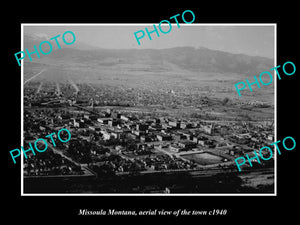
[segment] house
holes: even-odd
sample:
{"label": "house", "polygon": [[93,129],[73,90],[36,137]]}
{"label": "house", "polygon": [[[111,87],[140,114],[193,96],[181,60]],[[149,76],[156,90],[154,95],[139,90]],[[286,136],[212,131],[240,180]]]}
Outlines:
{"label": "house", "polygon": [[206,125],[202,126],[203,131],[208,134],[211,135],[213,134],[213,125],[212,124],[210,125]]}
{"label": "house", "polygon": [[172,137],[170,135],[161,133],[159,134],[156,135],[156,136],[159,141],[168,141],[172,140]]}
{"label": "house", "polygon": [[177,133],[175,134],[173,134],[173,139],[177,141],[184,139],[182,138],[183,136],[181,134]]}
{"label": "house", "polygon": [[206,140],[207,142],[208,138],[204,136],[200,135],[199,135],[195,137],[193,137],[192,141],[203,146],[204,146]]}
{"label": "house", "polygon": [[45,131],[47,129],[45,127],[41,126],[39,126],[39,128],[41,131]]}
{"label": "house", "polygon": [[270,134],[268,134],[266,138],[268,139],[266,140],[273,141],[274,141],[274,136]]}
{"label": "house", "polygon": [[198,145],[205,146],[205,140],[198,140]]}
{"label": "house", "polygon": [[119,136],[118,133],[114,132],[111,132],[110,134],[112,138],[113,136],[116,140]]}
{"label": "house", "polygon": [[120,122],[119,120],[112,119],[114,120],[109,120],[108,123],[108,125],[112,127],[112,126],[116,126],[121,123]]}
{"label": "house", "polygon": [[127,133],[127,137],[130,139],[135,139],[133,140],[138,139],[138,136],[134,135],[136,134],[131,133]]}
{"label": "house", "polygon": [[73,122],[73,126],[76,127],[80,127],[80,123],[74,119]]}
{"label": "house", "polygon": [[192,124],[191,123],[181,122],[180,123],[179,128],[184,129],[188,128],[192,128]]}
{"label": "house", "polygon": [[160,124],[152,124],[150,127],[151,129],[156,130],[161,130],[162,129],[162,125]]}
{"label": "house", "polygon": [[110,118],[98,118],[97,121],[102,124],[108,124],[108,122],[112,119]]}
{"label": "house", "polygon": [[91,126],[88,127],[88,128],[93,131],[97,130],[94,128],[96,127]]}
{"label": "house", "polygon": [[127,121],[125,122],[129,121],[129,118],[123,115],[121,115],[120,118],[122,120]]}
{"label": "house", "polygon": [[190,133],[184,132],[179,133],[182,135],[181,139],[193,140],[193,135]]}
{"label": "house", "polygon": [[100,131],[100,132],[103,136],[102,135],[103,139],[104,140],[109,140],[111,138],[110,133],[109,133],[106,131],[102,131],[104,130]]}
{"label": "house", "polygon": [[177,153],[181,151],[180,150],[183,148],[181,147],[177,144],[178,145],[174,144],[171,144],[169,147],[170,150]]}
{"label": "house", "polygon": [[187,127],[187,124],[183,122],[181,122],[179,126],[179,128],[184,129],[188,128]]}
{"label": "house", "polygon": [[167,124],[170,126],[174,128],[180,128],[180,122],[175,121],[171,121]]}
{"label": "house", "polygon": [[150,142],[153,140],[148,136],[141,136],[140,139],[141,142]]}

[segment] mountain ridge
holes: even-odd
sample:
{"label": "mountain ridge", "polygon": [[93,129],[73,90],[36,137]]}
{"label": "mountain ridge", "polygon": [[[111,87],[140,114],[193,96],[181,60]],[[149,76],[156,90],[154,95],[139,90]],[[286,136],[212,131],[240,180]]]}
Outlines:
{"label": "mountain ridge", "polygon": [[[35,62],[47,63],[48,62],[69,65],[92,66],[112,66],[120,64],[130,64],[133,66],[138,63],[143,64],[154,65],[173,64],[182,69],[194,72],[205,72],[232,73],[250,75],[257,75],[264,71],[270,70],[274,65],[274,60],[266,57],[258,56],[251,56],[244,54],[238,54],[226,52],[218,50],[214,50],[204,47],[194,48],[196,47],[184,46],[161,49],[108,49],[95,47],[83,44],[78,41],[71,45],[66,45],[60,40],[61,49],[58,49],[54,41],[52,39],[53,49],[49,55],[41,55],[38,59],[34,53],[32,57]],[[24,47],[33,50],[33,45],[39,46],[40,37],[35,39],[25,34],[24,41]],[[43,50],[47,53],[47,45],[43,46]],[[24,61],[30,62],[27,56]]]}

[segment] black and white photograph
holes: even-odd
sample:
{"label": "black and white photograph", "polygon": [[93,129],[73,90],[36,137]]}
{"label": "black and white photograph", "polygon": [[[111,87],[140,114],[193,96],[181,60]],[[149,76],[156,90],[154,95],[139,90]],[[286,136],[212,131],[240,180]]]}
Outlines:
{"label": "black and white photograph", "polygon": [[297,7],[291,3],[267,4],[253,2],[201,2],[193,6],[178,2],[164,5],[151,2],[115,2],[111,5],[100,2],[65,2],[40,4],[28,3],[6,7],[2,16],[3,60],[1,111],[2,127],[2,175],[3,199],[2,220],[13,222],[18,218],[21,223],[34,225],[43,223],[64,224],[140,224],[238,224],[250,221],[259,224],[269,224],[284,219],[296,222],[298,209],[296,202],[298,194],[297,177],[299,161],[297,146],[297,65]]}
{"label": "black and white photograph", "polygon": [[[276,155],[264,150],[263,156],[266,160],[254,158],[246,162],[238,168],[235,159],[239,157],[255,157],[255,151],[274,142],[275,120],[275,83],[265,86],[255,82],[254,76],[275,67],[275,44],[276,24],[270,24],[190,24],[178,26],[174,23],[161,25],[161,31],[172,30],[168,34],[164,34],[150,24],[135,25],[129,24],[84,24],[58,25],[23,24],[23,49],[25,57],[23,61],[23,131],[24,149],[28,149],[30,142],[37,150],[28,152],[23,157],[22,178],[24,194],[139,194],[143,195],[202,194],[262,194],[271,195],[276,193],[276,173],[274,159]],[[243,90],[236,89],[234,84],[247,80],[253,84]],[[134,35],[136,31],[144,32],[150,36],[152,41],[147,36],[140,40],[140,47]],[[67,139],[68,133],[60,132],[65,137],[59,138],[57,134],[60,129],[67,129],[70,133],[69,142],[62,142],[58,139]],[[34,52],[33,46],[39,46],[38,52]],[[271,79],[266,74],[265,84]],[[53,133],[51,137],[43,138]]]}

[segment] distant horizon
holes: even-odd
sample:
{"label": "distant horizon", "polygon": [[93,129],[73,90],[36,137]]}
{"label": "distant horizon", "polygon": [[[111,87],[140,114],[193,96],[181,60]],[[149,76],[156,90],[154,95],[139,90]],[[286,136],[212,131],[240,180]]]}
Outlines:
{"label": "distant horizon", "polygon": [[[47,39],[63,33],[69,29],[76,34],[76,40],[78,44],[89,46],[90,48],[112,50],[154,50],[175,48],[182,47],[190,47],[196,49],[207,49],[235,54],[239,54],[257,57],[262,57],[271,59],[275,59],[275,24],[234,25],[208,25],[194,24],[187,26],[182,23],[178,29],[176,24],[172,24],[172,29],[170,33],[166,34],[161,34],[158,38],[155,33],[151,34],[153,40],[149,40],[148,37],[141,39],[141,46],[138,45],[134,36],[134,32],[141,30],[145,30],[145,26],[150,30],[152,26],[126,24],[122,25],[108,24],[88,24],[76,25],[72,24],[68,25],[47,24],[43,25],[39,24],[29,24],[23,23],[24,35],[35,36],[39,38]],[[71,48],[76,48],[75,43]]]}
{"label": "distant horizon", "polygon": [[141,49],[135,48],[121,48],[123,49],[112,48],[98,47],[93,50],[95,50],[99,49],[110,50],[162,50],[178,48],[192,48],[196,50],[198,50],[202,48],[205,49],[213,51],[217,51],[231,54],[238,55],[243,55],[253,57],[260,57],[269,59],[273,60],[274,59],[274,55],[272,58],[270,57],[256,55],[252,55],[243,53],[235,53],[227,51],[219,50],[205,47],[201,46],[197,47],[191,46],[173,46],[175,47],[158,48],[145,48]]}

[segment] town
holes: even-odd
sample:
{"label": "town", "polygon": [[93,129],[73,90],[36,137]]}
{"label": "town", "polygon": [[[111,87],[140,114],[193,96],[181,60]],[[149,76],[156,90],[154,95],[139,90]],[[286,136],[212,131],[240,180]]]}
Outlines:
{"label": "town", "polygon": [[[202,115],[194,116],[189,115],[181,116],[168,109],[174,107],[174,102],[179,106],[186,108],[196,105],[201,106],[210,106],[215,99],[187,97],[183,94],[176,99],[172,97],[172,91],[162,94],[148,96],[146,91],[141,94],[132,88],[127,90],[107,87],[99,88],[95,85],[71,82],[67,83],[39,82],[32,81],[24,86],[24,145],[32,142],[38,138],[65,128],[70,131],[72,138],[66,143],[58,142],[54,136],[56,147],[49,146],[47,151],[33,156],[28,153],[23,165],[25,179],[32,177],[53,177],[57,176],[76,177],[87,177],[99,179],[111,179],[111,177],[125,177],[130,175],[165,174],[195,173],[199,176],[206,176],[218,174],[238,172],[234,159],[238,157],[242,157],[246,154],[251,155],[253,151],[274,141],[274,125],[273,120],[259,121],[237,121],[233,119],[226,120],[206,113]],[[260,163],[252,162],[253,167],[260,169],[266,168],[273,170],[274,164],[273,159]],[[153,105],[160,108],[156,105],[164,106],[159,110],[153,110]],[[243,171],[250,169],[248,165],[243,164]],[[170,189],[166,187],[165,192],[169,193]]]}

